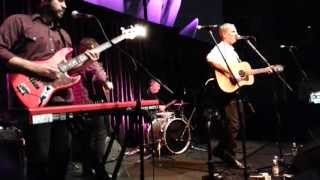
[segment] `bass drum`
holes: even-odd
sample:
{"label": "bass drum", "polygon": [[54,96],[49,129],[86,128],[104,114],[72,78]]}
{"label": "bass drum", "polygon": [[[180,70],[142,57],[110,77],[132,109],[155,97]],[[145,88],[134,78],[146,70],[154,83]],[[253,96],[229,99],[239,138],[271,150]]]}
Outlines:
{"label": "bass drum", "polygon": [[[187,127],[187,125],[186,121],[180,118],[172,118],[167,120],[161,119],[155,119],[152,123],[154,142],[155,144],[158,143],[158,147],[157,148],[159,152],[159,144],[161,147],[161,151],[168,152],[172,154],[181,154],[185,152],[188,148],[190,144],[191,138],[190,127]],[[152,141],[152,135],[150,130],[148,136],[150,141],[151,139]]]}

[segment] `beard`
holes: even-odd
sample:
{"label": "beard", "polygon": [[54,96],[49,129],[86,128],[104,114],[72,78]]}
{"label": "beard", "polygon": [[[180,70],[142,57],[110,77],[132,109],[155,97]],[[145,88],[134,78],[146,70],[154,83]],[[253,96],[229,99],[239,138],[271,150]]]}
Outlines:
{"label": "beard", "polygon": [[55,14],[56,18],[60,19],[64,16],[65,10],[58,10],[60,11],[55,11],[55,13],[56,15]]}
{"label": "beard", "polygon": [[60,19],[64,16],[65,10],[66,9],[58,9],[55,7],[51,5],[50,4],[47,8],[47,11],[50,16],[54,19]]}

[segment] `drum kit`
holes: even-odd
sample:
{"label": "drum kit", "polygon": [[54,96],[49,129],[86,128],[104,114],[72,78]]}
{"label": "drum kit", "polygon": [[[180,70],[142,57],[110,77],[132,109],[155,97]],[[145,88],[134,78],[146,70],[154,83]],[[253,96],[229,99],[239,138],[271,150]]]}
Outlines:
{"label": "drum kit", "polygon": [[148,144],[153,144],[158,156],[160,157],[161,152],[168,153],[173,155],[180,154],[184,153],[189,147],[191,142],[191,138],[190,123],[186,118],[183,111],[184,107],[189,103],[176,103],[172,105],[178,111],[172,112],[168,111],[162,112],[156,112],[156,118],[152,120],[152,124],[148,127],[147,132],[147,138]]}

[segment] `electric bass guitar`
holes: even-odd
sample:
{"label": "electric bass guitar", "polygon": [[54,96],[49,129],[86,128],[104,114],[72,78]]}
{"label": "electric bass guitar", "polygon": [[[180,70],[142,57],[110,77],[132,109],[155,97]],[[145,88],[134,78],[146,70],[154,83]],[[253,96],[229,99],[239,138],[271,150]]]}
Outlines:
{"label": "electric bass guitar", "polygon": [[[271,73],[269,67],[264,68],[252,69],[249,63],[247,62],[240,62],[242,63],[232,64],[231,63],[230,68],[234,75],[240,77],[239,79],[234,79],[230,77],[228,77],[224,74],[216,69],[215,74],[217,81],[218,85],[223,92],[230,93],[234,92],[237,90],[241,87],[247,85],[252,85],[254,82],[254,75],[259,74]],[[283,67],[282,65],[272,65],[271,67],[273,70],[273,72],[282,72],[284,68]]]}
{"label": "electric bass guitar", "polygon": [[[44,107],[47,104],[54,93],[59,90],[68,88],[74,85],[80,81],[81,77],[80,75],[75,76],[71,76],[67,73],[70,71],[77,68],[82,65],[89,59],[84,53],[77,56],[67,61],[63,61],[72,54],[73,48],[62,48],[53,55],[50,59],[44,60],[35,61],[36,63],[43,64],[43,63],[57,65],[59,70],[58,74],[58,78],[54,80],[49,80],[45,78],[40,78],[32,75],[22,74],[18,74],[20,73],[10,75],[10,82],[13,88],[15,93],[20,101],[28,108]],[[122,34],[112,39],[111,42],[106,42],[100,45],[93,49],[91,49],[99,53],[113,46],[111,44],[116,44],[126,39],[133,39],[138,36],[145,36],[145,31],[144,27],[138,25],[134,25],[127,29],[121,28]]]}

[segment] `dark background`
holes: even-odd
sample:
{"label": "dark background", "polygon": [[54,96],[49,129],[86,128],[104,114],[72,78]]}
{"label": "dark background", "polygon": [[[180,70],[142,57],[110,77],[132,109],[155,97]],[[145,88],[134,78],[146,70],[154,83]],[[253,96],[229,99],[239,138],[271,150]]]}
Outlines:
{"label": "dark background", "polygon": [[[223,22],[230,22],[236,25],[240,34],[256,36],[257,41],[253,43],[263,56],[272,64],[281,64],[285,66],[284,76],[286,81],[292,86],[293,92],[289,91],[277,77],[260,76],[255,78],[255,85],[243,88],[242,95],[246,95],[255,108],[256,114],[247,114],[247,136],[252,139],[276,139],[278,135],[277,130],[281,129],[280,138],[291,140],[304,140],[310,138],[310,133],[318,134],[320,105],[310,104],[305,101],[308,97],[303,90],[312,88],[317,92],[320,77],[318,68],[320,64],[318,56],[319,47],[316,43],[319,39],[319,24],[314,15],[316,11],[315,2],[262,0],[262,1],[241,1],[223,0],[222,9]],[[136,60],[140,62],[173,90],[176,95],[171,95],[163,90],[162,94],[166,99],[181,98],[192,103],[192,107],[187,107],[187,111],[203,102],[203,89],[204,83],[210,76],[212,72],[206,62],[206,55],[214,45],[207,34],[206,42],[179,36],[179,27],[171,28],[138,20],[130,16],[117,13],[109,10],[84,3],[80,1],[72,0],[69,5],[69,12],[74,9],[96,15],[100,20],[109,38],[119,35],[121,26],[127,27],[132,24],[139,23],[145,24],[148,28],[149,34],[145,40],[127,41],[118,45],[132,55]],[[105,53],[106,59],[104,63],[108,70],[109,75],[116,84],[112,99],[115,101],[123,99],[120,91],[129,87],[125,85],[128,80],[141,88],[149,77],[139,68],[139,73],[134,73],[132,62],[117,47]],[[91,36],[97,38],[100,43],[106,41],[97,24],[94,20],[72,20],[67,14],[63,24],[70,33],[75,45],[82,36]],[[32,8],[32,0],[1,0],[0,22],[10,14],[30,12]],[[235,46],[242,59],[249,62],[253,68],[264,67],[265,65],[253,50],[244,42],[240,42]],[[281,49],[280,44],[297,46],[293,50],[298,62],[309,76],[310,81],[303,80],[300,71],[288,49]],[[205,122],[202,113],[202,108],[198,110],[192,121],[199,135]],[[1,101],[5,101],[4,88],[1,88]],[[201,8],[197,0],[194,7]],[[2,108],[5,109],[5,103],[2,103]],[[117,81],[121,80],[122,86]],[[3,80],[1,86],[5,86]]]}

